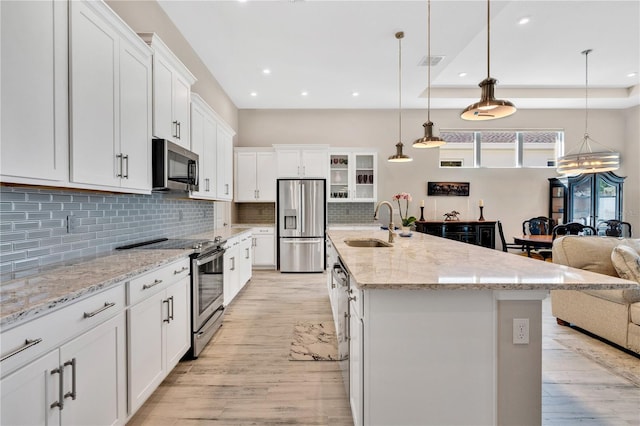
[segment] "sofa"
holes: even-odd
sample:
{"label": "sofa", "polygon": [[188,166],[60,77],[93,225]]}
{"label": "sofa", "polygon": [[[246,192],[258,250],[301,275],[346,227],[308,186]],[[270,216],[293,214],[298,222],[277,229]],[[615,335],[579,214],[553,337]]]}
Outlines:
{"label": "sofa", "polygon": [[[624,348],[640,354],[640,287],[636,289],[614,290],[551,290],[552,315],[556,317],[559,324],[572,324]],[[552,249],[552,262],[590,271],[640,282],[640,239],[594,236],[579,236],[569,235],[555,239]]]}

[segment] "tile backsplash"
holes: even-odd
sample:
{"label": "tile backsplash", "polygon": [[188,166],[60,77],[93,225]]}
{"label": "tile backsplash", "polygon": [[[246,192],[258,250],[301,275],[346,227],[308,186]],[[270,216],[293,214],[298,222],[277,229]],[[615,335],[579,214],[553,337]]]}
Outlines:
{"label": "tile backsplash", "polygon": [[369,224],[374,222],[373,217],[375,207],[375,203],[328,203],[327,212],[329,224]]}
{"label": "tile backsplash", "polygon": [[88,191],[61,190],[25,187],[0,186],[0,271],[2,281],[27,274],[28,270],[53,263],[112,251],[115,247],[137,241],[163,237],[174,238],[214,230],[214,202],[179,199],[163,194],[140,195],[136,194],[116,194]]}

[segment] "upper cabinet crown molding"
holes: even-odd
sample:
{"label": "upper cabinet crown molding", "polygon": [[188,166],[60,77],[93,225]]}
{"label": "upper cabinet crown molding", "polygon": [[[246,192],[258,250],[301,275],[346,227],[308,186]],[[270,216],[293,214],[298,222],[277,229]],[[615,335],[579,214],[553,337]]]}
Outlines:
{"label": "upper cabinet crown molding", "polygon": [[156,52],[160,53],[170,64],[173,67],[177,70],[190,85],[193,85],[197,80],[197,79],[184,64],[169,48],[156,33],[138,33],[137,35]]}

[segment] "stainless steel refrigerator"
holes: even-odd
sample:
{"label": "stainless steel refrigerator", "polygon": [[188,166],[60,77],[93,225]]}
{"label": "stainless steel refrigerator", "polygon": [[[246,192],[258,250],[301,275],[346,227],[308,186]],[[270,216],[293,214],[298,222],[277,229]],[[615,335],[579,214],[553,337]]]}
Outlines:
{"label": "stainless steel refrigerator", "polygon": [[277,183],[278,233],[278,267],[281,272],[322,272],[325,268],[326,195],[326,179],[278,179]]}

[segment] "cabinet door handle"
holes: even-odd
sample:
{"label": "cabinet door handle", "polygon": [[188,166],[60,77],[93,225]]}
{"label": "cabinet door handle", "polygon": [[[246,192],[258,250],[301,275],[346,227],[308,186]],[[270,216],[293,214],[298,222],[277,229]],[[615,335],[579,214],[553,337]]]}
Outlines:
{"label": "cabinet door handle", "polygon": [[170,303],[170,308],[169,319],[170,321],[174,320],[174,296],[170,296],[172,297],[169,297]]}
{"label": "cabinet door handle", "polygon": [[349,298],[348,296],[348,301],[356,301],[357,297],[356,299],[356,296],[350,296]]}
{"label": "cabinet door handle", "polygon": [[256,247],[257,241],[257,240],[254,236],[252,239],[252,247]]}
{"label": "cabinet door handle", "polygon": [[105,302],[104,306],[92,312],[84,312],[84,318],[90,318],[112,307],[116,305],[116,303],[114,302]]}
{"label": "cabinet door handle", "polygon": [[64,407],[64,378],[63,380],[64,374],[64,370],[62,366],[59,366],[58,368],[51,370],[50,375],[56,374],[60,374],[59,382],[59,392],[58,401],[54,401],[50,406],[50,408],[59,408],[60,412]]}
{"label": "cabinet door handle", "polygon": [[260,197],[259,190],[260,189],[256,190],[257,194],[257,197],[255,198],[259,199]]}
{"label": "cabinet door handle", "polygon": [[170,298],[163,300],[162,301],[163,306],[166,302],[167,306],[167,318],[162,320],[164,321],[162,322],[169,323],[170,321],[170,304],[169,299]]}
{"label": "cabinet door handle", "polygon": [[42,342],[42,338],[38,338],[34,339],[31,340],[27,339],[26,338],[24,345],[4,355],[0,358],[0,362],[1,362],[19,353],[36,345],[41,342]]}
{"label": "cabinet door handle", "polygon": [[172,136],[176,138],[178,137],[177,131],[178,125],[178,121],[172,121],[172,129],[176,129],[172,131]]}
{"label": "cabinet door handle", "polygon": [[245,248],[246,252],[246,254],[245,258],[248,259],[249,259],[250,255],[250,250],[249,248]]}
{"label": "cabinet door handle", "polygon": [[230,258],[231,262],[232,260],[232,265],[230,269],[231,271],[235,270],[235,257],[236,256]]}
{"label": "cabinet door handle", "polygon": [[181,139],[181,122],[178,121],[177,124],[177,138],[180,139]]}
{"label": "cabinet door handle", "polygon": [[129,177],[129,156],[127,155],[122,155],[122,161],[125,162],[126,160],[126,173],[125,171],[122,177],[125,179],[128,179]]}
{"label": "cabinet door handle", "polygon": [[229,184],[225,184],[225,195],[229,195]]}
{"label": "cabinet door handle", "polygon": [[65,399],[69,397],[73,400],[77,399],[76,398],[76,364],[76,358],[74,357],[71,361],[67,361],[63,364],[63,368],[70,365],[72,368],[72,388],[71,392],[67,392],[64,396]]}
{"label": "cabinet door handle", "polygon": [[179,270],[174,270],[174,275],[177,275],[189,269],[189,267],[185,267],[187,266],[183,267]]}
{"label": "cabinet door handle", "polygon": [[143,290],[149,289],[163,282],[163,280],[155,279],[153,283],[149,284],[146,284],[142,286]]}
{"label": "cabinet door handle", "polygon": [[120,152],[120,154],[117,154],[116,157],[118,159],[119,163],[119,169],[117,173],[116,172],[116,177],[122,178],[123,176],[123,156]]}
{"label": "cabinet door handle", "polygon": [[306,166],[301,167],[303,168],[303,174],[301,175],[306,176]]}
{"label": "cabinet door handle", "polygon": [[344,319],[345,317],[343,329],[344,335],[346,338],[346,340],[350,340],[349,325],[349,314],[346,312],[344,312]]}

